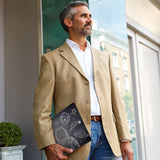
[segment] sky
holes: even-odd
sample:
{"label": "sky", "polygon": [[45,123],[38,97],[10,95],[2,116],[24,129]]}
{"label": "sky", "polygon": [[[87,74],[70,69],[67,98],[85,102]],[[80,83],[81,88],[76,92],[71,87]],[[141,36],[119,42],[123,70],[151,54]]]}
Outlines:
{"label": "sky", "polygon": [[100,29],[104,29],[108,31],[125,40],[127,40],[127,32],[126,23],[125,6],[125,1],[123,0],[89,0],[89,7],[92,15],[92,19],[95,20],[97,20],[97,28]]}

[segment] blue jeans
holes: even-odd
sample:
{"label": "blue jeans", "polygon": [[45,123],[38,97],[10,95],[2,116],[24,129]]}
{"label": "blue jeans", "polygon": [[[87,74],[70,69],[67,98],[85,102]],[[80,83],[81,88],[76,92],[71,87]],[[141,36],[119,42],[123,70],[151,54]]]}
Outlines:
{"label": "blue jeans", "polygon": [[87,160],[122,160],[122,157],[116,157],[113,153],[109,144],[104,133],[103,129],[102,124],[101,122],[97,122],[91,121],[91,147],[89,156]]}

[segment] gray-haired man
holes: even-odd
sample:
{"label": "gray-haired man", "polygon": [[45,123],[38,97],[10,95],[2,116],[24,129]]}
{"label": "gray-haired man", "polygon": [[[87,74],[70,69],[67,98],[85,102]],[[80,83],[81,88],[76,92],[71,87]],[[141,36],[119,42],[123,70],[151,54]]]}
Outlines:
{"label": "gray-haired man", "polygon": [[[117,160],[121,159],[121,152],[124,160],[128,157],[128,160],[133,160],[133,151],[130,144],[131,139],[130,137],[125,110],[119,94],[117,85],[113,73],[110,61],[109,56],[93,48],[86,39],[87,36],[91,35],[92,27],[92,23],[91,14],[85,1],[76,1],[68,4],[60,14],[60,20],[63,27],[69,34],[69,38],[61,47],[42,56],[41,71],[38,85],[37,86],[35,95],[34,112],[34,122],[35,134],[39,149],[44,149],[48,160],[97,160]],[[72,149],[65,148],[55,143],[50,117],[52,105],[52,100],[54,100],[54,110],[56,114],[66,106],[74,102],[77,107],[88,130],[91,135],[91,143],[88,143],[73,152]],[[68,156],[63,156],[64,151],[71,154]]]}

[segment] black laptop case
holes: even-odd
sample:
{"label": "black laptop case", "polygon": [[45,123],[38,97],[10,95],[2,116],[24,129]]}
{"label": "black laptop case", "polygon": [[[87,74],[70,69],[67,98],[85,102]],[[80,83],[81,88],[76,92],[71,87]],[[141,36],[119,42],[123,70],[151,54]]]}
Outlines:
{"label": "black laptop case", "polygon": [[57,143],[67,148],[71,148],[74,150],[78,149],[81,146],[91,141],[91,138],[80,115],[78,110],[75,104],[73,102],[72,104],[65,108],[65,109],[54,116],[52,118],[52,124],[54,132],[55,139]]}

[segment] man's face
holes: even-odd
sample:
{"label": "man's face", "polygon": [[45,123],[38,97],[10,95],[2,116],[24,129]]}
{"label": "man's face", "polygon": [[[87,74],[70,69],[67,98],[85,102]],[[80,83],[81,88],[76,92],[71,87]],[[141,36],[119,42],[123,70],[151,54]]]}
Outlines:
{"label": "man's face", "polygon": [[88,36],[91,35],[92,27],[91,13],[90,13],[89,9],[85,6],[79,6],[74,8],[77,10],[76,16],[75,14],[73,21],[72,19],[72,24],[71,28],[72,30],[75,34],[79,34],[84,36]]}

